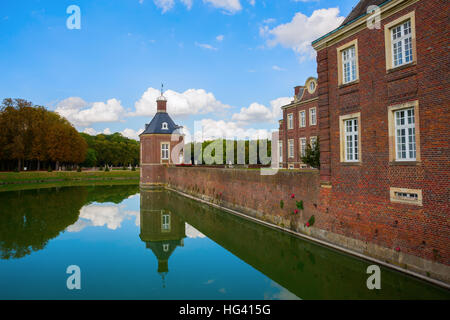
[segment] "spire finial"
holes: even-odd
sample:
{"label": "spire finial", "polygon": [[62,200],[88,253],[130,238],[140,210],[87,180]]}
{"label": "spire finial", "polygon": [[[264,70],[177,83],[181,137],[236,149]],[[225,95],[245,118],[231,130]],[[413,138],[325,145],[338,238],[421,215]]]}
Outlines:
{"label": "spire finial", "polygon": [[163,88],[163,83],[161,83],[161,96],[163,96],[163,91],[164,93]]}

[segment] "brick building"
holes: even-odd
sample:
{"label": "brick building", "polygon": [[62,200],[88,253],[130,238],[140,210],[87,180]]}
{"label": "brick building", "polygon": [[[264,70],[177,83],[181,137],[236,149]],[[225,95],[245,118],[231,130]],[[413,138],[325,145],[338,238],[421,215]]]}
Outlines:
{"label": "brick building", "polygon": [[317,78],[310,77],[306,81],[304,86],[298,86],[294,88],[295,92],[293,101],[289,104],[282,107],[283,119],[279,121],[279,139],[278,144],[280,159],[280,167],[292,169],[297,168],[306,168],[307,166],[301,162],[301,155],[305,153],[307,144],[313,145],[316,140],[319,133],[319,127],[317,117],[318,103]]}
{"label": "brick building", "polygon": [[181,132],[182,127],[175,124],[167,112],[167,100],[162,93],[157,100],[157,111],[154,117],[150,123],[146,124],[144,132],[140,136],[140,155],[141,175],[140,180],[141,186],[153,186],[163,184],[166,180],[166,172],[165,167],[171,164],[178,164],[183,162],[183,151],[182,146],[184,137]]}
{"label": "brick building", "polygon": [[[450,125],[449,76],[450,61],[448,51],[448,21],[449,3],[444,0],[361,0],[340,27],[313,42],[313,46],[317,52],[318,88],[318,118],[320,129],[321,163],[320,172],[321,209],[328,214],[326,230],[391,249],[394,255],[401,250],[403,263],[436,271],[450,264],[450,204]],[[374,16],[366,13],[369,5],[378,5],[381,17],[379,28],[373,28]]]}

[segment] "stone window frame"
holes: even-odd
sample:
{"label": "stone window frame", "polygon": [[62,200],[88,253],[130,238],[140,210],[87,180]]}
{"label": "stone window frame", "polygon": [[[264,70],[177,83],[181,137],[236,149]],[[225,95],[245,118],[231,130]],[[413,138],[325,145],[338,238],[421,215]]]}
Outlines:
{"label": "stone window frame", "polygon": [[[387,72],[395,69],[410,65],[416,64],[417,60],[416,41],[415,10],[410,12],[396,19],[391,22],[384,25],[385,46],[385,50],[386,70]],[[412,61],[398,66],[393,66],[393,49],[392,42],[391,29],[407,21],[407,19],[411,21],[412,57]]]}
{"label": "stone window frame", "polygon": [[[164,232],[170,232],[171,230],[171,216],[170,212],[165,212],[164,209],[161,213],[161,231]],[[168,218],[166,222],[165,219],[165,218]],[[164,226],[167,226],[167,228],[164,228]]]}
{"label": "stone window frame", "polygon": [[[340,162],[343,163],[354,164],[358,164],[362,163],[362,151],[361,144],[362,146],[361,126],[362,128],[361,121],[361,112],[357,112],[349,114],[339,116],[340,148]],[[345,120],[355,119],[355,117],[358,121],[358,160],[356,161],[353,160],[351,161],[346,160],[345,153],[346,144],[345,137],[346,137],[345,132]]]}
{"label": "stone window frame", "polygon": [[[313,107],[309,108],[309,124],[310,126],[314,126],[317,125],[317,109],[316,107]],[[312,112],[310,111],[314,110],[315,112],[315,121],[313,124],[312,119]]]}
{"label": "stone window frame", "polygon": [[[317,87],[317,81],[313,78],[311,78],[307,81],[306,86],[306,87],[309,93],[312,94],[316,91]],[[315,85],[313,86],[315,87],[311,89],[311,84]]]}
{"label": "stone window frame", "polygon": [[[164,141],[163,140],[160,144],[160,152],[161,162],[166,160],[170,160],[170,142]],[[168,147],[167,149],[168,153],[168,157],[166,158],[163,157],[163,145],[165,145],[165,143]]]}
{"label": "stone window frame", "polygon": [[[422,190],[420,189],[410,189],[406,188],[390,187],[390,201],[394,203],[399,203],[413,205],[419,206],[423,206],[423,201]],[[403,198],[401,198],[396,194],[398,193],[414,194],[418,197],[417,198],[416,200],[411,200]]]}
{"label": "stone window frame", "polygon": [[[293,113],[289,113],[288,115],[287,113],[287,128],[288,130],[292,130],[294,126],[294,120]],[[292,119],[292,121],[289,121],[290,116]]]}
{"label": "stone window frame", "polygon": [[[359,65],[358,44],[358,39],[355,39],[342,45],[337,48],[337,58],[338,78],[338,85],[346,85],[359,82]],[[355,47],[356,72],[356,79],[348,82],[344,82],[343,71],[343,67],[342,52],[347,49],[348,49],[353,46]]]}
{"label": "stone window frame", "polygon": [[[299,113],[299,128],[305,128],[306,126],[306,110],[300,110]],[[304,124],[303,126],[302,119],[304,120]],[[303,112],[303,118],[301,115]]]}
{"label": "stone window frame", "polygon": [[[409,163],[413,164],[421,162],[420,141],[420,129],[419,104],[419,100],[415,100],[399,104],[388,106],[388,127],[389,149],[389,163]],[[416,160],[397,159],[397,154],[395,136],[396,138],[395,129],[395,112],[404,109],[408,109],[410,108],[414,108],[415,132],[416,154]]]}
{"label": "stone window frame", "polygon": [[[288,151],[287,149],[288,153],[288,158],[294,158],[295,148],[295,144],[294,139],[288,139]],[[292,143],[292,156],[291,153],[291,141]]]}
{"label": "stone window frame", "polygon": [[168,130],[169,128],[168,127],[168,123],[167,122],[163,122],[162,125],[161,129],[164,130]]}

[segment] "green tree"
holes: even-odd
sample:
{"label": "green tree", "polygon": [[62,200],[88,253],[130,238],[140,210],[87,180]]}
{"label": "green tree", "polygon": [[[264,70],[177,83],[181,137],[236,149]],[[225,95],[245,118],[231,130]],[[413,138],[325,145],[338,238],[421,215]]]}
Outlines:
{"label": "green tree", "polygon": [[306,147],[305,156],[301,156],[301,158],[302,162],[309,165],[314,168],[320,168],[320,143],[318,138],[315,143],[314,142],[312,147],[309,143]]}

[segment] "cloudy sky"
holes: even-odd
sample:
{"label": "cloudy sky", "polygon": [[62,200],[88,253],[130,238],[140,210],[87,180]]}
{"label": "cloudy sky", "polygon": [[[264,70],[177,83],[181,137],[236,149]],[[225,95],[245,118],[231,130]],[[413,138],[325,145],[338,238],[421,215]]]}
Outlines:
{"label": "cloudy sky", "polygon": [[[94,134],[100,132],[121,132],[128,137],[137,138],[137,134],[151,119],[156,110],[156,100],[163,82],[168,100],[168,110],[178,124],[183,125],[192,133],[195,127],[204,131],[198,139],[219,136],[233,136],[242,137],[265,133],[277,128],[277,121],[281,116],[279,107],[291,101],[294,86],[303,84],[309,76],[316,76],[315,56],[310,44],[315,39],[337,27],[358,0],[78,0],[23,0],[25,1],[0,1],[0,98],[23,98],[57,111],[75,125],[78,130]],[[68,5],[79,5],[81,12],[81,30],[71,30],[66,27]]]}

